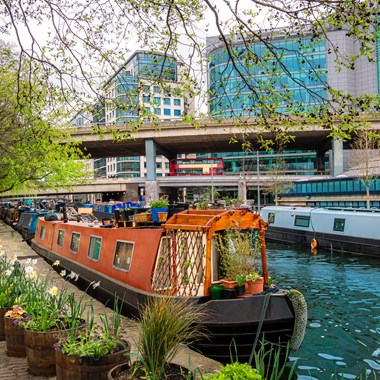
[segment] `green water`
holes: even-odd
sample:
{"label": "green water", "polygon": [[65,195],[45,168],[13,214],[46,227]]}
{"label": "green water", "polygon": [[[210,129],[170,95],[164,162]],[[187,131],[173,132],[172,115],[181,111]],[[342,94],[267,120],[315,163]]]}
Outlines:
{"label": "green water", "polygon": [[301,291],[304,295],[308,304],[308,323],[305,337],[302,347],[297,351],[291,353],[291,360],[296,360],[298,380],[355,379],[361,375],[368,379],[380,379],[380,258],[374,258],[319,251],[317,255],[312,255],[309,249],[268,243],[267,251],[269,275],[275,278],[278,286],[285,289],[295,288]]}

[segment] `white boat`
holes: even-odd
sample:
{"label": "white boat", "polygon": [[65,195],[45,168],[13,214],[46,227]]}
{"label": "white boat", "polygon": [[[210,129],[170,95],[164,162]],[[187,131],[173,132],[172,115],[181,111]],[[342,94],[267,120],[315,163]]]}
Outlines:
{"label": "white boat", "polygon": [[263,220],[269,222],[268,229],[266,233],[266,237],[268,241],[306,245],[312,248],[322,248],[336,251],[375,256],[380,257],[380,210],[372,209],[330,208],[295,207],[287,206],[267,206],[262,208],[261,213]]}

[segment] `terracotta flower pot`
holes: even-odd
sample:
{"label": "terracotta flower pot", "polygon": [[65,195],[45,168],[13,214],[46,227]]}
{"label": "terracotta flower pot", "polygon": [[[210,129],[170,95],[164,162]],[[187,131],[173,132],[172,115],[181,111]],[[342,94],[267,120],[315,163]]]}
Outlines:
{"label": "terracotta flower pot", "polygon": [[250,294],[255,294],[260,293],[263,291],[264,279],[265,278],[261,277],[258,280],[254,281],[247,281],[247,289]]}
{"label": "terracotta flower pot", "polygon": [[223,285],[225,289],[234,289],[237,285],[237,281],[233,280],[222,279],[221,281],[221,285]]}

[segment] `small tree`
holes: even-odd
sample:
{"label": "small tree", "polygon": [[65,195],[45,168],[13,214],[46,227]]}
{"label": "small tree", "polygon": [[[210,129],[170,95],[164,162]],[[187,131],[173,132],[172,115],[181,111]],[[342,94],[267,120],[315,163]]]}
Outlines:
{"label": "small tree", "polygon": [[278,195],[281,193],[285,193],[289,191],[292,186],[292,182],[285,177],[285,173],[287,165],[283,157],[280,157],[280,155],[277,155],[273,163],[273,166],[266,171],[267,179],[265,182],[265,186],[264,191],[268,194],[273,194],[274,198],[275,205],[278,206]]}
{"label": "small tree", "polygon": [[380,158],[379,143],[379,135],[361,128],[357,133],[357,137],[354,141],[351,146],[353,148],[350,161],[350,166],[356,178],[365,186],[366,192],[366,206],[368,210],[370,207],[370,187],[374,180],[379,177],[380,171],[378,167]]}

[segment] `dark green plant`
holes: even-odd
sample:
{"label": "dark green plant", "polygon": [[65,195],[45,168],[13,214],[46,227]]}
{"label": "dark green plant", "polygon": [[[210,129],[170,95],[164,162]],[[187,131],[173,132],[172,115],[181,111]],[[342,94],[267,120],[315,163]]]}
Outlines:
{"label": "dark green plant", "polygon": [[238,275],[237,274],[236,279],[238,286],[241,286],[245,284],[246,280],[246,275]]}
{"label": "dark green plant", "polygon": [[202,329],[201,324],[203,313],[202,307],[196,308],[185,298],[180,300],[173,297],[157,297],[150,300],[145,308],[142,312],[138,323],[140,328],[140,332],[138,346],[138,365],[142,366],[147,378],[156,380],[160,379],[168,364],[181,346],[191,344],[202,337],[206,337],[207,333]]}
{"label": "dark green plant", "polygon": [[168,199],[164,198],[160,198],[160,199],[151,202],[150,205],[151,208],[168,208],[169,204],[169,203]]}

